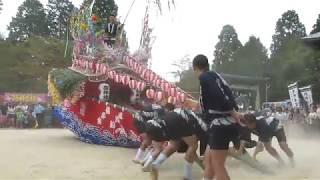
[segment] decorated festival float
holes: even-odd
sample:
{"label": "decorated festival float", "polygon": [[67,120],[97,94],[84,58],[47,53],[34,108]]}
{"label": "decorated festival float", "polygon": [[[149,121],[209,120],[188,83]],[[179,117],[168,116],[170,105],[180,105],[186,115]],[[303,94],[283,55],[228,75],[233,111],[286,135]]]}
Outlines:
{"label": "decorated festival float", "polygon": [[140,144],[141,140],[132,125],[133,113],[141,109],[141,105],[147,102],[159,104],[169,102],[178,106],[191,107],[195,102],[193,97],[175,85],[168,82],[154,72],[149,67],[151,55],[152,40],[151,29],[148,24],[148,5],[147,5],[141,38],[140,47],[134,54],[130,54],[127,50],[125,34],[123,27],[125,27],[116,20],[116,14],[108,14],[105,16],[100,16],[94,12],[97,9],[95,0],[87,0],[83,4],[79,11],[74,14],[70,19],[70,29],[73,42],[73,50],[72,65],[67,69],[54,69],[49,73],[48,82],[49,93],[55,106],[54,110],[54,114],[64,127],[71,130],[75,134],[83,141],[96,144],[121,146],[126,147],[136,147]]}

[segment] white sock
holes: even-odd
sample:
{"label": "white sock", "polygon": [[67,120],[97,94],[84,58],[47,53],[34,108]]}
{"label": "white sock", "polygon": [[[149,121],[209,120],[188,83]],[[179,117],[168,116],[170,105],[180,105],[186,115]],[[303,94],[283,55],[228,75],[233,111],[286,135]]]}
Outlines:
{"label": "white sock", "polygon": [[143,169],[147,168],[151,165],[154,160],[152,156],[153,155],[150,155],[144,164]]}
{"label": "white sock", "polygon": [[145,154],[145,151],[140,148],[139,148],[135,157],[135,160],[140,161],[141,161]]}
{"label": "white sock", "polygon": [[160,154],[158,157],[152,164],[154,168],[158,169],[163,162],[167,159],[167,156],[165,154],[161,153]]}
{"label": "white sock", "polygon": [[151,155],[152,157],[152,151],[150,150],[151,151],[147,151],[145,156],[142,160],[141,163],[145,163],[148,159]]}
{"label": "white sock", "polygon": [[193,179],[192,178],[192,163],[191,163],[187,161],[185,161],[184,170],[184,178],[188,179],[189,180]]}

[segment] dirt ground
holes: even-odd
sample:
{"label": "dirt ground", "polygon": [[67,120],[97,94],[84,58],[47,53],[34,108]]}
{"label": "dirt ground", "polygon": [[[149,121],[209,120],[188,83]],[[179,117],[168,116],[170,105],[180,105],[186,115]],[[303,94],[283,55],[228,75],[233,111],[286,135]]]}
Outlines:
{"label": "dirt ground", "polygon": [[[131,160],[135,153],[135,149],[130,149],[115,147],[111,147],[88,144],[79,141],[72,133],[67,130],[61,129],[45,129],[43,130],[0,130],[0,179],[7,180],[16,179],[27,180],[31,179],[40,180],[65,179],[78,180],[85,179],[92,180],[96,179],[111,180],[148,180],[150,176],[146,173],[142,173],[140,167],[132,163]],[[274,160],[264,152],[259,156],[259,160],[267,165],[276,173],[271,176],[264,175],[236,160],[228,159],[228,166],[232,180],[320,180],[320,138],[312,138],[292,137],[289,142],[296,155],[297,167],[293,169],[288,165],[283,168],[279,168]],[[181,179],[183,167],[183,157],[180,155],[176,155],[168,160],[161,169],[160,180],[177,180]],[[194,164],[194,180],[201,180],[201,170]]]}

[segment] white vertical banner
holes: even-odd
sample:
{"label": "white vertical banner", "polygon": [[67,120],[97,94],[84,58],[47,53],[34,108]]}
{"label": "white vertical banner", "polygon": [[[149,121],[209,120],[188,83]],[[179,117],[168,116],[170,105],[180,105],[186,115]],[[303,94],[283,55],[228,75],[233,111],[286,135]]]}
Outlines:
{"label": "white vertical banner", "polygon": [[299,94],[298,83],[296,82],[292,84],[291,84],[288,86],[289,94],[292,105],[292,107],[296,108],[300,108],[300,103]]}
{"label": "white vertical banner", "polygon": [[307,86],[299,88],[300,91],[304,99],[308,104],[309,105],[313,104],[312,91],[312,86],[310,85],[308,86]]}

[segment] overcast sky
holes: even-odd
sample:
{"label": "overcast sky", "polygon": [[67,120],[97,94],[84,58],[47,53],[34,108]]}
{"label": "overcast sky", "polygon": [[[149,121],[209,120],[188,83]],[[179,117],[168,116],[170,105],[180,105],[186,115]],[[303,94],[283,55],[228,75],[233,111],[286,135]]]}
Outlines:
{"label": "overcast sky", "polygon": [[[153,14],[152,23],[155,28],[155,34],[157,38],[154,45],[153,54],[153,69],[160,74],[172,80],[171,76],[168,72],[172,71],[172,61],[180,58],[187,54],[192,57],[199,53],[205,54],[212,60],[214,47],[218,40],[218,36],[224,24],[230,24],[234,26],[242,43],[245,43],[250,35],[254,35],[260,38],[263,44],[269,49],[277,20],[285,11],[293,9],[297,11],[303,24],[305,24],[308,34],[320,13],[320,0],[222,0],[176,0],[176,9],[169,12],[165,12],[163,16]],[[142,20],[145,8],[145,0],[137,0],[126,22],[126,29],[128,33],[129,45],[132,52],[138,47],[141,31]],[[3,0],[4,5],[2,13],[0,15],[0,33],[7,34],[6,28],[10,21],[12,16],[15,16],[18,6],[25,0]],[[119,15],[124,19],[131,4],[132,0],[115,0],[119,7]],[[81,5],[82,0],[71,0],[77,6]],[[43,4],[47,4],[47,0],[40,0]]]}

